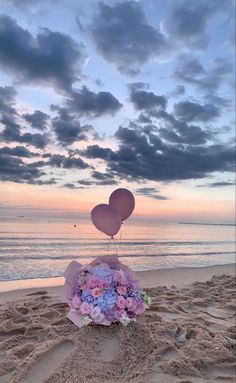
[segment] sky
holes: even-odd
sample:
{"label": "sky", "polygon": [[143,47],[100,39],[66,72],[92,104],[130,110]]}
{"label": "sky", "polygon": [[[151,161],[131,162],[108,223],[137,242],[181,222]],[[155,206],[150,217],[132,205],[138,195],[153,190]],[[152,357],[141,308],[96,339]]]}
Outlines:
{"label": "sky", "polygon": [[201,222],[233,222],[235,181],[234,170],[235,151],[234,136],[235,113],[234,108],[235,67],[234,54],[235,40],[235,3],[231,0],[148,0],[130,1],[108,0],[104,1],[90,0],[1,0],[0,23],[0,215],[13,217],[19,215],[47,217],[88,217],[92,208],[99,203],[107,203],[110,193],[117,188],[124,187],[132,191],[136,199],[135,217],[153,220]]}

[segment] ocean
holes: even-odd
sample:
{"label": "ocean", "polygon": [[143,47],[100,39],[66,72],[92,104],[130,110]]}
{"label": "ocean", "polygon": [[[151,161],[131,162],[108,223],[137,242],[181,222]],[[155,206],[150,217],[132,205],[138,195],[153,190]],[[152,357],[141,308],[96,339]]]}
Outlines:
{"label": "ocean", "polygon": [[149,270],[164,268],[189,267],[198,267],[233,263],[235,259],[235,245],[234,238],[235,226],[225,225],[209,225],[193,224],[142,222],[127,221],[122,226],[122,232],[118,233],[116,240],[112,240],[96,230],[89,221],[77,221],[73,219],[53,219],[49,220],[20,218],[12,219],[0,219],[0,281],[4,281],[56,277],[61,276],[68,263],[73,259],[83,264],[89,262],[96,257],[107,254],[118,254],[121,261],[136,271]]}

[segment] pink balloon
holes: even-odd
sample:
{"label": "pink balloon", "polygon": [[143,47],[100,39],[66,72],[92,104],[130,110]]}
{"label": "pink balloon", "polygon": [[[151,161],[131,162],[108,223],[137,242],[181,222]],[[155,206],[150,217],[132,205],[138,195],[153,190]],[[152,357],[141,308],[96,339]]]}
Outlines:
{"label": "pink balloon", "polygon": [[110,196],[109,201],[109,205],[113,207],[118,213],[120,216],[122,221],[126,220],[132,213],[134,209],[135,205],[135,199],[132,193],[128,190],[123,188],[119,188],[114,191]]}
{"label": "pink balloon", "polygon": [[120,229],[121,225],[121,219],[114,208],[112,206],[105,204],[98,204],[91,212],[91,218],[93,223],[98,230],[104,233],[109,236],[113,237],[116,233],[117,234]]}

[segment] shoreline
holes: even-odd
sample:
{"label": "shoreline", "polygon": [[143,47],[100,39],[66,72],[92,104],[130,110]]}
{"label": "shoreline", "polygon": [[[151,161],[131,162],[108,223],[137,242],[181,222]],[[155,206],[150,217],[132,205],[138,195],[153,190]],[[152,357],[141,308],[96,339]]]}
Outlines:
{"label": "shoreline", "polygon": [[[169,268],[145,271],[139,271],[135,273],[140,281],[141,286],[144,288],[156,287],[161,286],[172,287],[170,286],[182,287],[189,285],[195,282],[205,282],[213,277],[213,275],[220,275],[225,274],[235,276],[236,272],[236,266],[233,262],[232,264],[198,267],[189,267]],[[61,288],[64,283],[64,277],[57,277],[55,278],[29,279],[25,280],[17,280],[4,282],[0,282],[0,301],[1,303],[5,301],[26,298],[28,294],[35,293],[44,290],[56,297],[56,296],[60,295]]]}

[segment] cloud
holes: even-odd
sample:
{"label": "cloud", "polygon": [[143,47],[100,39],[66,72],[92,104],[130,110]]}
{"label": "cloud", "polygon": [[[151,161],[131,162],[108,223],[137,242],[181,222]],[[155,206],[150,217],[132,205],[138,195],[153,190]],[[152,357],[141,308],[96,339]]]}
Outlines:
{"label": "cloud", "polygon": [[72,190],[76,189],[80,189],[84,187],[81,187],[77,186],[72,183],[67,183],[62,186],[65,188],[67,188]]}
{"label": "cloud", "polygon": [[86,163],[80,158],[71,157],[67,157],[62,155],[57,154],[53,154],[52,156],[51,154],[48,164],[49,166],[68,169],[86,169],[90,167],[90,165]]}
{"label": "cloud", "polygon": [[144,188],[140,188],[136,189],[136,193],[140,195],[143,195],[154,199],[161,200],[168,200],[168,198],[159,194],[158,195],[158,190],[156,188],[148,187],[142,187]]}
{"label": "cloud", "polygon": [[226,14],[229,10],[230,4],[230,0],[220,1],[222,0],[213,0],[203,1],[205,0],[195,1],[191,0],[189,1],[178,1],[174,6],[170,14],[164,22],[164,27],[170,38],[174,38],[177,43],[183,44],[190,49],[197,49],[204,50],[208,47],[210,40],[208,34],[208,26],[212,18],[218,15]]}
{"label": "cloud", "polygon": [[[0,179],[3,181],[9,181],[19,183],[23,183],[38,184],[40,177],[45,174],[38,168],[37,163],[26,164],[19,158],[14,157],[7,154],[1,154],[0,159]],[[43,182],[41,179],[41,183]]]}
{"label": "cloud", "polygon": [[6,114],[4,113],[11,114],[15,114],[14,103],[15,105],[15,97],[17,93],[14,87],[10,86],[6,86],[4,87],[0,87],[0,113]]}
{"label": "cloud", "polygon": [[[162,111],[156,114],[156,118],[158,119],[158,125],[160,126],[158,130],[160,137],[167,141],[171,143],[181,143],[189,145],[200,145],[205,143],[212,138],[212,132],[208,129],[203,129],[196,125],[190,125],[183,121],[177,120],[173,115],[168,113],[164,111]],[[161,125],[161,121],[163,121],[163,128]]]}
{"label": "cloud", "polygon": [[75,42],[70,36],[59,32],[53,32],[49,29],[44,29],[35,37],[26,29],[24,29],[14,20],[9,16],[3,15],[0,18],[0,66],[6,73],[10,73],[15,77],[17,81],[24,83],[39,83],[47,86],[50,84],[65,90],[70,89],[73,82],[78,80],[78,75],[86,57],[83,44]]}
{"label": "cloud", "polygon": [[4,117],[1,121],[5,126],[5,128],[0,135],[1,138],[6,142],[14,142],[25,143],[36,147],[41,149],[45,148],[48,143],[48,138],[46,134],[37,134],[27,133],[21,134],[20,130],[20,126],[8,117]]}
{"label": "cloud", "polygon": [[164,96],[160,96],[156,95],[152,92],[148,92],[144,90],[137,90],[133,89],[130,94],[130,99],[134,106],[136,110],[145,110],[145,111],[165,109],[167,105],[167,100]]}
{"label": "cloud", "polygon": [[169,94],[173,97],[178,97],[184,94],[185,92],[185,87],[182,85],[177,85],[176,88]]}
{"label": "cloud", "polygon": [[102,173],[97,171],[93,171],[91,174],[93,178],[97,179],[98,180],[103,181],[108,179],[112,179],[113,177],[114,176],[108,173]]}
{"label": "cloud", "polygon": [[119,127],[116,136],[119,141],[119,148],[116,152],[108,148],[100,148],[98,145],[90,147],[82,153],[90,158],[99,158],[104,160],[107,165],[107,172],[111,172],[122,178],[132,181],[140,182],[145,180],[162,181],[173,181],[203,178],[214,172],[230,172],[234,171],[234,163],[235,151],[233,145],[226,145],[222,144],[214,145],[177,145],[169,144],[161,140],[159,136],[155,131],[151,130],[146,131],[140,127],[139,129],[131,129],[124,127]]}
{"label": "cloud", "polygon": [[209,187],[211,188],[222,187],[235,186],[235,182],[221,181],[223,182],[215,182],[202,185],[198,185],[198,187]]}
{"label": "cloud", "polygon": [[52,119],[52,127],[60,144],[64,146],[70,145],[77,141],[87,141],[87,132],[93,132],[93,128],[89,125],[81,125],[78,119],[73,115],[69,114],[68,110],[65,108],[53,107],[54,110],[57,110],[59,115]]}
{"label": "cloud", "polygon": [[33,128],[44,130],[47,128],[47,122],[49,118],[49,115],[46,114],[39,110],[36,110],[34,113],[30,114],[24,114],[23,117],[31,126]]}
{"label": "cloud", "polygon": [[22,157],[31,158],[38,155],[36,154],[38,153],[34,153],[28,150],[26,147],[22,146],[17,146],[13,148],[8,147],[4,147],[0,148],[0,155],[3,154],[5,154],[18,157]]}
{"label": "cloud", "polygon": [[99,3],[99,11],[95,17],[91,26],[91,33],[97,50],[105,60],[115,65],[120,72],[131,75],[135,75],[140,71],[140,67],[151,59],[161,57],[166,54],[168,47],[167,41],[162,33],[150,25],[147,21],[143,10],[140,4],[134,1],[128,1],[126,2],[117,2],[113,5],[108,5],[103,2]]}
{"label": "cloud", "polygon": [[97,93],[92,92],[88,88],[84,86],[80,91],[71,91],[69,97],[66,101],[67,107],[72,111],[80,115],[90,117],[99,117],[106,114],[114,115],[117,112],[122,108],[122,104],[109,92],[102,91]]}
{"label": "cloud", "polygon": [[107,160],[116,158],[116,154],[109,148],[103,148],[96,144],[97,145],[89,145],[86,149],[86,150],[81,151],[81,154],[88,158],[92,158],[90,159],[97,158]]}
{"label": "cloud", "polygon": [[188,122],[197,121],[207,122],[215,119],[220,116],[220,111],[215,105],[209,104],[202,105],[200,104],[188,101],[181,101],[183,102],[176,103],[174,106],[174,111],[176,116],[182,121]]}
{"label": "cloud", "polygon": [[[216,92],[220,91],[222,86],[226,87],[230,87],[234,71],[232,63],[231,63],[224,59],[219,57],[212,60],[211,67],[207,70],[203,67],[199,60],[195,58],[189,59],[183,58],[179,60],[177,68],[176,68],[173,76],[176,80],[195,86],[197,92],[201,92],[206,100],[216,105],[223,106],[230,106],[231,102],[224,97],[220,97]],[[225,88],[224,93],[225,95]]]}
{"label": "cloud", "polygon": [[14,116],[11,117],[10,115],[4,115],[0,121],[4,126],[5,124],[5,129],[0,133],[0,137],[6,142],[14,142],[25,143],[36,147],[41,149],[45,148],[48,143],[48,136],[45,134],[38,134],[26,133],[22,134],[20,130],[20,125],[15,122]]}

